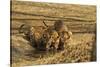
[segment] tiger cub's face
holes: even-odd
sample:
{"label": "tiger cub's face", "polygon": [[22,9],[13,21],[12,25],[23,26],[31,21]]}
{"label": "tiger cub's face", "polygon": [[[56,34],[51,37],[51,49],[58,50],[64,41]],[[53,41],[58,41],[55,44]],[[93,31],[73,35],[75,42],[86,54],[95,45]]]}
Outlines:
{"label": "tiger cub's face", "polygon": [[69,41],[70,41],[72,34],[73,33],[69,31],[65,31],[60,34],[61,42],[66,43]]}
{"label": "tiger cub's face", "polygon": [[58,33],[54,30],[49,33],[47,34],[50,36],[46,36],[45,43],[46,41],[45,45],[46,43],[46,48],[49,49],[52,47],[56,48],[57,50],[59,42],[59,37]]}

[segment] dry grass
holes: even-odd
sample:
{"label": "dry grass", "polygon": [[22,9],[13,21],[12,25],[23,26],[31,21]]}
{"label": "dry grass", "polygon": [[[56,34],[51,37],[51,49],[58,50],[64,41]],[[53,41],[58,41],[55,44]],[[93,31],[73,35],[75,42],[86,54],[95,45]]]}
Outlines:
{"label": "dry grass", "polygon": [[11,18],[12,20],[12,28],[17,28],[22,24],[24,23],[29,25],[38,26],[43,26],[43,20],[45,20],[46,24],[49,25],[53,25],[56,19],[57,20],[59,19],[64,21],[64,22],[69,28],[72,32],[92,32],[90,31],[94,32],[95,31],[96,23],[95,25],[96,21],[96,6],[90,5],[82,5],[66,4],[60,4],[48,3],[44,3],[30,2],[14,1],[16,2],[12,2],[12,12],[11,10],[12,14]]}
{"label": "dry grass", "polygon": [[[63,51],[53,52],[47,52],[37,51],[33,49],[35,48],[32,48],[26,40],[19,36],[15,37],[16,36],[15,34],[12,38],[15,38],[13,39],[12,39],[12,42],[16,43],[13,45],[18,45],[19,43],[19,46],[14,46],[13,48],[15,49],[16,47],[18,52],[18,50],[21,51],[17,53],[14,49],[12,52],[13,52],[12,59],[13,61],[12,66],[15,67],[30,65],[34,65],[45,64],[56,64],[61,63],[59,64],[64,63],[70,63],[85,62],[96,61],[96,55],[93,55],[94,52],[95,54],[95,49],[94,51],[93,46],[97,46],[94,44],[96,42],[91,39],[96,36],[93,34],[76,34],[72,36],[73,40],[69,45],[66,45],[66,47]],[[14,39],[18,40],[16,41],[18,42],[13,41]],[[77,38],[79,36],[82,38]]]}

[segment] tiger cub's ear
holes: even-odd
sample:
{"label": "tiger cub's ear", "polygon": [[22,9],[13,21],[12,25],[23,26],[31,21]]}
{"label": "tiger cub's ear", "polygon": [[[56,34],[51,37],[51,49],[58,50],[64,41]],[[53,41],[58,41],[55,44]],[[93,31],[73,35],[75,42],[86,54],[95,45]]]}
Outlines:
{"label": "tiger cub's ear", "polygon": [[72,32],[70,31],[68,31],[68,33],[71,37],[72,36]]}

